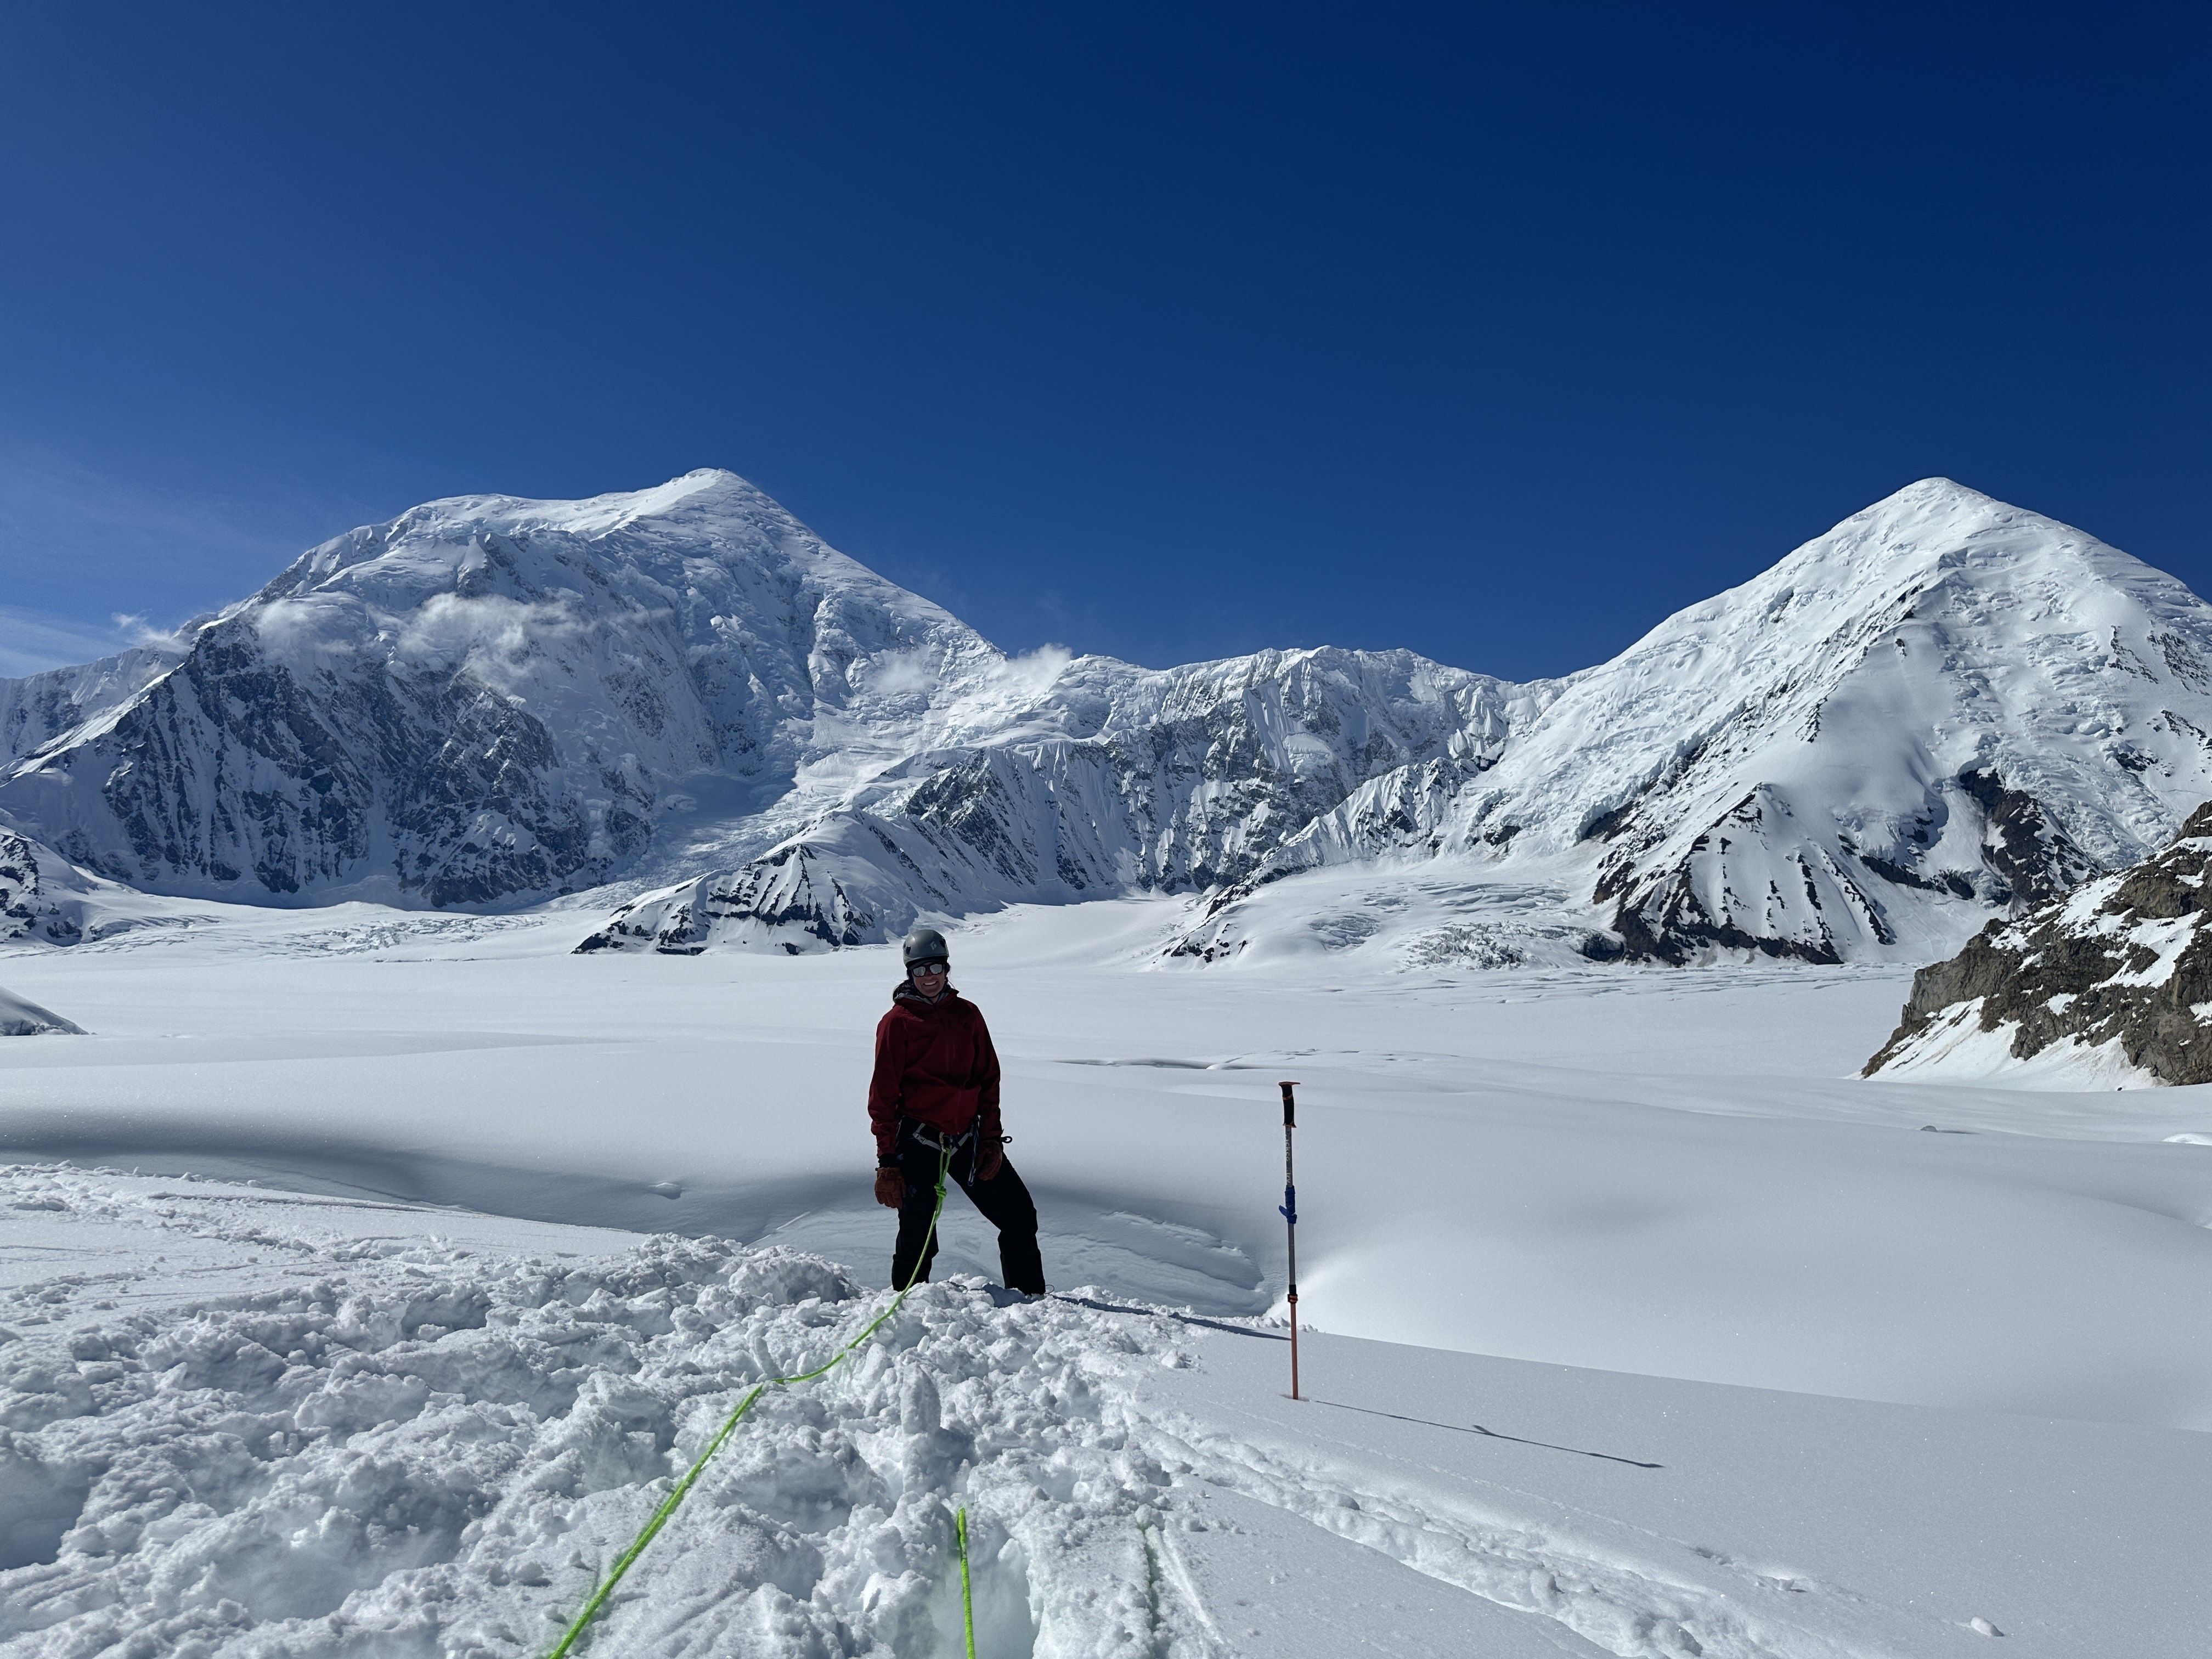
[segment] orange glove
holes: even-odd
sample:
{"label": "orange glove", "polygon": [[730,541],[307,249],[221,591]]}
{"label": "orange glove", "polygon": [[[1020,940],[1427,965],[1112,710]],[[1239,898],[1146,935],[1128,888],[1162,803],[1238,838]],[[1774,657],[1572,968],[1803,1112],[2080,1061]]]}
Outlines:
{"label": "orange glove", "polygon": [[979,1141],[975,1167],[975,1179],[986,1182],[994,1179],[1004,1167],[1004,1155],[1002,1143],[996,1139],[983,1139]]}
{"label": "orange glove", "polygon": [[874,1191],[876,1201],[883,1206],[896,1209],[902,1206],[905,1194],[905,1184],[902,1170],[896,1167],[879,1167],[876,1173]]}

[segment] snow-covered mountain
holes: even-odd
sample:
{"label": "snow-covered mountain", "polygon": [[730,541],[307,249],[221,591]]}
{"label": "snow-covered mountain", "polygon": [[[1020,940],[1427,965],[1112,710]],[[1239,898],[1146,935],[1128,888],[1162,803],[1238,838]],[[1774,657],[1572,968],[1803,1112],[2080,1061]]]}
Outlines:
{"label": "snow-covered mountain", "polygon": [[1993,921],[1954,957],[1919,970],[1896,1032],[1865,1066],[1865,1074],[1978,1076],[2038,1071],[2063,1084],[2112,1078],[2174,1085],[2212,1082],[2212,1034],[2201,1018],[2212,996],[2212,801],[2193,812],[2174,840],[2138,866],[2090,882],[2014,920]]}
{"label": "snow-covered mountain", "polygon": [[[181,647],[159,645],[136,647],[91,664],[63,668],[21,678],[0,679],[0,767],[44,749],[124,705],[181,659]],[[192,627],[212,618],[199,618]]]}
{"label": "snow-covered mountain", "polygon": [[1140,889],[1201,891],[1234,879],[1362,781],[1432,757],[1482,764],[1551,688],[1518,688],[1401,653],[1277,652],[1166,672],[1056,653],[1012,659],[944,611],[837,554],[741,478],[703,471],[652,490],[564,504],[479,496],[436,502],[316,548],[255,598],[197,626],[167,662],[137,656],[7,684],[21,753],[0,779],[0,814],[84,870],[152,891],[294,904],[363,896],[443,907],[522,903],[631,876],[738,866],[696,883],[695,912],[734,908],[745,937],[849,943],[901,927],[921,907],[960,911],[1022,898],[1073,899]]}
{"label": "snow-covered mountain", "polygon": [[1379,778],[1291,839],[1251,878],[1220,893],[1182,948],[1218,957],[1247,943],[1257,889],[1300,870],[1360,862],[1456,861],[1501,881],[1524,869],[1558,881],[1603,930],[1587,951],[1679,962],[1735,950],[1826,962],[1879,957],[1923,960],[1950,951],[1985,921],[2140,859],[2212,792],[2212,609],[2178,581],[2079,532],[1942,479],[1925,479],[1854,515],[1752,581],[1672,617],[1613,660],[1579,675],[1483,770],[1433,763]]}
{"label": "snow-covered mountain", "polygon": [[1066,662],[994,731],[972,728],[969,739],[881,769],[803,831],[750,863],[651,893],[623,908],[583,949],[642,945],[684,953],[726,939],[799,950],[894,937],[922,911],[957,915],[1019,901],[1072,902],[1138,891],[1200,893],[1255,872],[1289,838],[1370,780],[1429,763],[1479,770],[1558,690],[1556,682],[1522,687],[1437,665],[1407,652],[1279,651],[1157,672],[1097,656]]}
{"label": "snow-covered mountain", "polygon": [[952,690],[971,689],[1001,666],[1003,655],[952,617],[828,548],[757,490],[728,473],[702,471],[650,490],[557,504],[481,496],[437,501],[314,548],[254,598],[193,629],[179,656],[118,700],[78,694],[125,684],[140,666],[121,660],[9,685],[0,710],[15,711],[20,756],[0,780],[0,811],[80,866],[149,890],[289,904],[363,896],[436,906],[506,904],[592,886],[630,866],[652,840],[655,817],[686,779],[700,775],[740,819],[793,796],[809,772],[840,775],[932,742],[931,712]]}
{"label": "snow-covered mountain", "polygon": [[718,941],[802,951],[885,939],[918,916],[1150,891],[1200,901],[1174,953],[1221,961],[1270,936],[1337,945],[1379,937],[1349,910],[1421,915],[1407,961],[1523,959],[1493,937],[1497,895],[1508,894],[1516,936],[1589,957],[1677,961],[1749,951],[1820,961],[1944,955],[1985,922],[2139,859],[2212,791],[2212,610],[2179,583],[2078,532],[1942,479],[1924,480],[1855,515],[1753,580],[1668,619],[1617,659],[1563,680],[1516,685],[1397,652],[1280,651],[1163,671],[1051,652],[1012,659],[943,611],[836,553],[743,479],[709,470],[645,491],[563,503],[477,496],[436,502],[316,548],[255,598],[187,629],[176,647],[0,685],[0,822],[51,849],[42,865],[164,893],[299,905],[358,896],[438,907],[512,907],[623,878],[636,893],[584,947],[695,952]]}

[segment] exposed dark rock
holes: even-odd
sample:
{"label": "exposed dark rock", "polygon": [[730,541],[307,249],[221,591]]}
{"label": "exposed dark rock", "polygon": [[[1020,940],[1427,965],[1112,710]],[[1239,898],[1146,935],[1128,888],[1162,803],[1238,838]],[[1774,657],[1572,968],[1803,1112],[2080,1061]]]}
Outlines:
{"label": "exposed dark rock", "polygon": [[858,906],[811,849],[801,845],[787,845],[735,872],[701,878],[678,888],[647,896],[617,909],[605,926],[574,947],[576,955],[641,947],[665,955],[696,955],[705,950],[722,924],[747,922],[788,951],[854,945],[869,941],[875,919]]}
{"label": "exposed dark rock", "polygon": [[42,849],[21,835],[0,829],[0,940],[28,939],[58,945],[76,944],[83,935],[83,927],[71,906],[50,890],[50,875],[40,856]]}
{"label": "exposed dark rock", "polygon": [[1989,866],[2008,882],[2011,896],[2029,905],[2040,904],[2069,890],[2101,871],[2100,866],[2056,823],[2033,794],[2011,787],[1992,769],[1970,769],[1960,772],[1956,781],[1962,791],[1981,805],[1985,814],[1984,858]]}
{"label": "exposed dark rock", "polygon": [[[1844,961],[1832,909],[1849,917],[1844,937],[1869,936],[1886,945],[1894,939],[1877,905],[1839,858],[1816,844],[1773,852],[1780,826],[1793,816],[1780,794],[1764,785],[1753,789],[1692,839],[1684,854],[1654,870],[1644,856],[1659,838],[1648,830],[1629,837],[1601,868],[1593,901],[1619,902],[1607,926],[1613,935],[1598,950],[1628,959],[1685,964],[1712,951],[1739,951],[1826,965]],[[1758,877],[1757,890],[1740,890],[1739,883]],[[1739,841],[1747,852],[1731,858]]]}
{"label": "exposed dark rock", "polygon": [[2212,802],[2192,813],[2173,842],[2139,866],[2093,882],[2018,918],[1993,921],[1954,957],[1919,970],[1896,1031],[1863,1072],[1906,1070],[1933,1059],[1966,1030],[2009,1034],[2007,1052],[2026,1060],[2064,1041],[2094,1048],[2116,1042],[2126,1060],[2167,1085],[2212,1082],[2212,1032],[2197,1011],[2212,1009]]}

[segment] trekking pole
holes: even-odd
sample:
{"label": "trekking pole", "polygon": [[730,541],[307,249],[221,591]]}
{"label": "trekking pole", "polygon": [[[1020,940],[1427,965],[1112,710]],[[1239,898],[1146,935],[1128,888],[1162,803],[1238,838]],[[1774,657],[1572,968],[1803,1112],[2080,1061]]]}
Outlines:
{"label": "trekking pole", "polygon": [[1295,1120],[1294,1081],[1282,1081],[1279,1085],[1282,1097],[1285,1162],[1285,1203],[1278,1209],[1286,1220],[1288,1298],[1290,1315],[1291,1379],[1291,1398],[1299,1400],[1298,1335],[1295,1230],[1297,1223],[1292,1145]]}

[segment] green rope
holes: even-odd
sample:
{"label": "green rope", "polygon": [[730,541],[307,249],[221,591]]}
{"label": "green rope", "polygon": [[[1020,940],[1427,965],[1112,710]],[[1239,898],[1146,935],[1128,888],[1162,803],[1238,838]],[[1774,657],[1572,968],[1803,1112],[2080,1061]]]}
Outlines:
{"label": "green rope", "polygon": [[967,1510],[963,1505],[957,1512],[957,1522],[960,1561],[965,1638],[967,1659],[976,1659],[976,1652],[969,1570],[967,1516]]}
{"label": "green rope", "polygon": [[[628,1571],[681,1504],[702,1472],[758,1398],[771,1387],[790,1386],[817,1379],[836,1366],[896,1313],[919,1281],[930,1254],[929,1245],[945,1206],[951,1149],[942,1150],[935,1190],[935,1207],[909,1280],[889,1305],[821,1366],[803,1374],[770,1378],[755,1386],[722,1424],[719,1431],[667,1496],[629,1547],[621,1554],[546,1659],[565,1659]],[[966,1576],[963,1510],[962,1524],[963,1592]],[[974,1653],[971,1617],[969,1643],[970,1659]]]}

